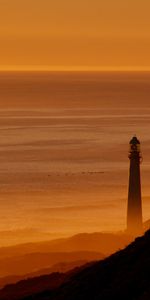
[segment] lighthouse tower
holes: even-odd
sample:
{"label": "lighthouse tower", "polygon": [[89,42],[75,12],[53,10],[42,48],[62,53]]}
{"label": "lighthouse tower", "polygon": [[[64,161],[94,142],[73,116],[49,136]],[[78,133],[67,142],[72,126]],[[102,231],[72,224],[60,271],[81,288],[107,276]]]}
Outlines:
{"label": "lighthouse tower", "polygon": [[130,162],[129,179],[128,203],[127,214],[127,232],[130,234],[137,235],[142,233],[142,210],[141,191],[141,187],[140,170],[141,154],[140,147],[140,143],[136,136],[134,136],[131,140],[130,142],[129,157]]}

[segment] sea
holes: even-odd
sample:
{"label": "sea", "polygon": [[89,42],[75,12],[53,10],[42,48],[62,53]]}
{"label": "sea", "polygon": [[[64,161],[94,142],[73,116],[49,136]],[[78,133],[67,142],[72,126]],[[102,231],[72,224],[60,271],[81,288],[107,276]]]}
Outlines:
{"label": "sea", "polygon": [[0,72],[0,238],[0,246],[5,246],[20,243],[60,238],[84,232],[108,232],[121,231],[126,228],[126,220],[128,189],[129,161],[128,156],[129,142],[133,135],[137,136],[141,143],[141,151],[143,159],[141,165],[143,220],[150,219],[150,72]]}

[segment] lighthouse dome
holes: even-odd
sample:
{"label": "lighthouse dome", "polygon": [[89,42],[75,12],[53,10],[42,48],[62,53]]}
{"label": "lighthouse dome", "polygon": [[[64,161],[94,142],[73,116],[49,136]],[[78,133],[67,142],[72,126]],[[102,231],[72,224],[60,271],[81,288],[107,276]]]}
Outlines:
{"label": "lighthouse dome", "polygon": [[131,140],[130,143],[131,145],[135,145],[140,144],[140,142],[135,135]]}

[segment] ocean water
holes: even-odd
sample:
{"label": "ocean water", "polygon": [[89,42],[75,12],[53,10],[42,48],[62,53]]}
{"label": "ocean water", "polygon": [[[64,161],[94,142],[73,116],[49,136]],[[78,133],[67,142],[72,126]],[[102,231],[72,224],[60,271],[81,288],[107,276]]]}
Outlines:
{"label": "ocean water", "polygon": [[129,141],[135,133],[140,140],[143,159],[141,166],[143,205],[143,220],[150,218],[150,88],[150,73],[112,73],[91,73],[77,72],[67,73],[59,72],[33,73],[6,72],[0,74],[0,236],[1,234],[0,245],[29,241],[47,239],[71,235],[80,232],[110,231],[123,230],[126,225],[126,216],[129,160],[128,155]]}

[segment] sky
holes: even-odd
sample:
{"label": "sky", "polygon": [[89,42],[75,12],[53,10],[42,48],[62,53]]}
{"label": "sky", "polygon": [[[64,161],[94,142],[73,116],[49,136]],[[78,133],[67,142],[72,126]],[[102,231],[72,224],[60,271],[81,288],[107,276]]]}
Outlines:
{"label": "sky", "polygon": [[149,19],[150,4],[150,0],[79,0],[0,0],[0,69],[48,69],[53,70],[66,69],[109,69],[140,69],[145,70],[150,69],[150,17]]}

